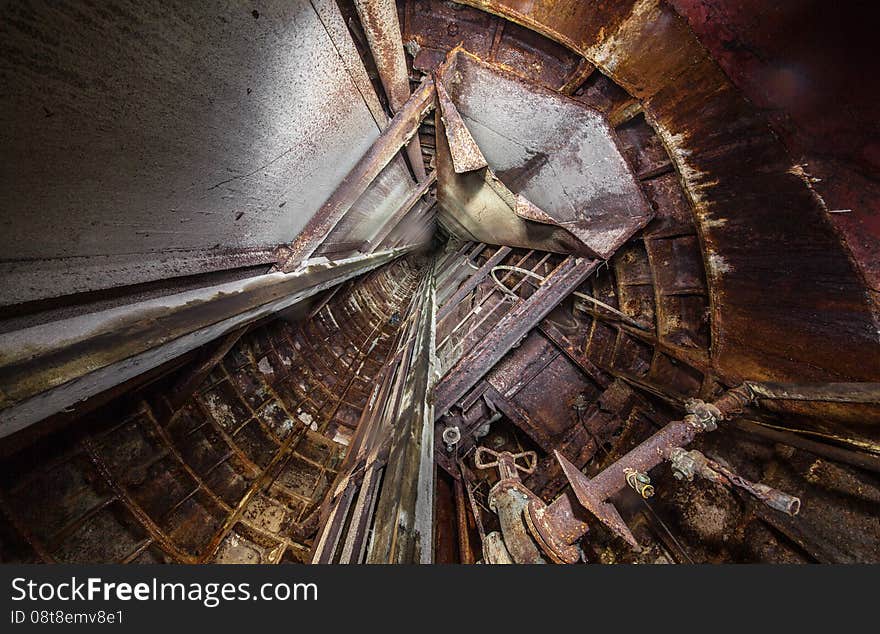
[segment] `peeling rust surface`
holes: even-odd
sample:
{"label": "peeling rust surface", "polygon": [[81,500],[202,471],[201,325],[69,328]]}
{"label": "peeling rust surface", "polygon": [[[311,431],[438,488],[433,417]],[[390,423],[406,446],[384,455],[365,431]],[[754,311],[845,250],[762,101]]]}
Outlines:
{"label": "peeling rust surface", "polygon": [[[599,114],[551,91],[530,85],[485,64],[462,50],[452,54],[438,79],[449,93],[455,109],[469,134],[460,134],[458,116],[452,119],[454,127],[449,146],[456,172],[464,171],[456,164],[456,153],[472,154],[475,144],[503,189],[502,201],[512,195],[524,197],[543,212],[540,222],[546,226],[548,218],[583,245],[579,253],[606,259],[634,232],[650,220],[650,210],[618,150],[611,130]],[[516,210],[518,205],[496,203],[491,225],[480,215],[486,212],[485,205],[461,203],[471,197],[461,177],[440,178],[439,203],[444,210],[457,216],[456,221],[467,225],[472,236],[484,242],[547,249],[549,244],[529,239],[531,229],[517,221],[517,214],[501,213],[505,206]],[[494,189],[492,179],[486,174],[487,184]],[[461,139],[464,147],[454,145]]]}
{"label": "peeling rust surface", "polygon": [[[410,89],[408,75],[396,5],[394,0],[355,0],[355,4],[373,54],[392,113],[396,113],[402,109],[410,95]],[[418,135],[408,142],[406,152],[417,181],[423,181],[426,174]]]}
{"label": "peeling rust surface", "polygon": [[[119,416],[106,410],[83,422],[75,443],[50,439],[7,461],[0,487],[3,513],[24,541],[21,551],[2,552],[3,561],[231,563],[307,562],[312,535],[301,530],[333,482],[397,329],[389,318],[409,297],[415,276],[407,266],[399,263],[355,282],[299,327],[279,319],[246,335],[223,358],[183,404],[175,406],[163,390],[154,390]],[[31,460],[36,450],[45,460]]]}
{"label": "peeling rust surface", "polygon": [[[607,24],[604,5],[583,4],[573,11],[549,11],[546,4],[523,6],[515,1],[469,2],[518,21],[572,48],[642,101],[646,115],[659,133],[681,175],[699,225],[712,297],[713,355],[722,373],[732,381],[753,375],[784,380],[876,377],[880,372],[877,327],[859,275],[823,213],[805,185],[789,174],[791,160],[758,111],[742,97],[674,10],[657,0],[613,3],[616,18]],[[743,196],[748,197],[744,214]]]}

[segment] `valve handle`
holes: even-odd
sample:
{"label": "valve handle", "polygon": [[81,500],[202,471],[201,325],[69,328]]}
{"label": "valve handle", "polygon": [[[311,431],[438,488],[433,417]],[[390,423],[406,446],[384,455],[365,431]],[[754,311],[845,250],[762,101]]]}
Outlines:
{"label": "valve handle", "polygon": [[[526,474],[533,474],[537,466],[537,455],[535,451],[526,451],[515,454],[508,452],[497,452],[485,447],[481,446],[477,448],[474,459],[476,467],[480,469],[485,469],[498,466],[499,462],[498,458],[502,455],[506,453],[512,457],[515,467],[520,471]],[[526,462],[526,466],[520,465],[516,461],[523,458]],[[495,459],[487,461],[483,459],[484,454]]]}

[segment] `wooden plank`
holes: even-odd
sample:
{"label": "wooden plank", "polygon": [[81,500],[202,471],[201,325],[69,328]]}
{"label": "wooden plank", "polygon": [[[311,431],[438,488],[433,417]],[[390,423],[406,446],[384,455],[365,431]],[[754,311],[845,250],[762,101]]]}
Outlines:
{"label": "wooden plank", "polygon": [[404,407],[395,414],[390,450],[375,514],[373,539],[367,557],[367,563],[431,563],[433,555],[434,426],[433,421],[433,408],[429,401],[428,393],[432,377],[435,339],[435,290],[433,273],[425,280],[417,308],[420,318],[415,322],[404,388]]}

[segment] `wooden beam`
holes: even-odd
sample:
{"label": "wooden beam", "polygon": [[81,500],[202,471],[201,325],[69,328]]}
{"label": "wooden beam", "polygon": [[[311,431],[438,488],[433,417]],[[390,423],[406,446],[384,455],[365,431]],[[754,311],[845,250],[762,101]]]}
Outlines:
{"label": "wooden beam", "polygon": [[434,274],[431,270],[427,275],[415,304],[416,316],[412,323],[408,361],[400,367],[405,369],[401,405],[390,428],[391,438],[387,462],[375,513],[373,539],[367,557],[367,563],[433,563],[434,415],[429,393],[433,375],[436,308]]}

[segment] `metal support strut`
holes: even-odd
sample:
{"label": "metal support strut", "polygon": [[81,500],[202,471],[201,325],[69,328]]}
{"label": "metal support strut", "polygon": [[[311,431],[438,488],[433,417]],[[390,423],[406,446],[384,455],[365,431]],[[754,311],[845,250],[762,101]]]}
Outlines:
{"label": "metal support strut", "polygon": [[[574,563],[583,558],[579,544],[588,530],[586,511],[637,550],[640,546],[615,507],[608,499],[626,487],[632,488],[646,499],[655,493],[647,473],[665,460],[671,462],[677,478],[691,479],[695,473],[724,485],[742,488],[777,510],[793,515],[799,510],[800,500],[763,484],[749,482],[722,465],[695,451],[688,452],[684,449],[701,433],[716,430],[719,423],[739,413],[754,400],[755,394],[747,384],[728,391],[713,403],[692,399],[685,403],[686,417],[670,423],[591,479],[586,476],[558,451],[553,451],[572,488],[548,505],[520,483],[517,470],[529,471],[515,463],[518,456],[505,452],[498,454],[482,447],[477,450],[476,461],[480,469],[498,465],[501,481],[490,491],[490,502],[501,520],[504,541],[514,560],[521,563],[540,559],[534,541],[553,562]],[[488,453],[497,456],[495,462],[483,462],[482,457]],[[528,529],[527,533],[520,531],[523,521]]]}

